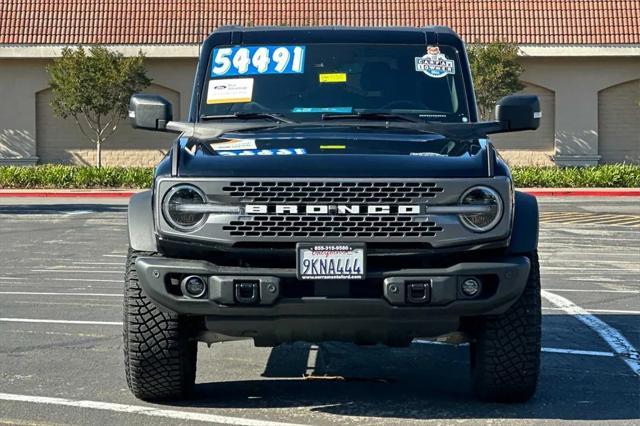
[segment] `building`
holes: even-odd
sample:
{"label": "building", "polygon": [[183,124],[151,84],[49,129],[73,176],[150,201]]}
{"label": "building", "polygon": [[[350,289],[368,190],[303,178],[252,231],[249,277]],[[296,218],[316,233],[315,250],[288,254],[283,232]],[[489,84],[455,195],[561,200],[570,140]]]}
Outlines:
{"label": "building", "polygon": [[[160,93],[173,101],[176,118],[185,118],[199,44],[208,32],[221,25],[274,25],[423,26],[431,24],[452,26],[468,43],[483,43],[498,40],[519,44],[524,69],[525,92],[538,94],[542,102],[543,122],[538,131],[494,137],[504,157],[513,164],[591,165],[614,162],[640,162],[640,0],[543,0],[501,1],[479,0],[152,0],[3,0],[0,7],[0,164],[68,163],[93,164],[95,154],[93,146],[83,138],[72,122],[55,118],[49,106],[50,93],[45,67],[65,46],[103,44],[129,54],[143,50],[148,58],[148,71],[154,82],[148,91]],[[173,135],[135,132],[123,122],[115,136],[104,145],[103,160],[104,165],[152,165],[164,154]]]}

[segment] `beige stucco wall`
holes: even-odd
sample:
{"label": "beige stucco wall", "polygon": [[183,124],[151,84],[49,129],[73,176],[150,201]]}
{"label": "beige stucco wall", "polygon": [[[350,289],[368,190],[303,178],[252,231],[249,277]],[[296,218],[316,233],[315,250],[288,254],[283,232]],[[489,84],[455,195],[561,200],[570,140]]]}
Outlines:
{"label": "beige stucco wall", "polygon": [[[563,58],[544,58],[524,57],[520,60],[524,66],[523,80],[555,92],[555,159],[558,164],[596,164],[599,158],[598,141],[599,134],[598,123],[598,93],[605,88],[640,78],[640,57],[621,57],[583,58],[579,57]],[[640,122],[629,123],[640,133]]]}
{"label": "beige stucco wall", "polygon": [[[51,62],[46,59],[0,59],[0,99],[10,100],[10,106],[5,102],[0,115],[0,162],[16,163],[15,158],[32,162],[41,155],[40,162],[63,162],[79,164],[93,164],[95,160],[94,145],[85,140],[73,121],[60,119],[53,116],[48,105],[49,100],[48,77],[44,67]],[[103,165],[154,165],[166,150],[175,135],[132,130],[127,121],[123,120],[115,134],[103,145]],[[196,58],[174,58],[156,59],[147,59],[147,68],[154,85],[146,91],[159,91],[174,101],[174,119],[185,119],[188,111],[194,74],[197,63]]]}

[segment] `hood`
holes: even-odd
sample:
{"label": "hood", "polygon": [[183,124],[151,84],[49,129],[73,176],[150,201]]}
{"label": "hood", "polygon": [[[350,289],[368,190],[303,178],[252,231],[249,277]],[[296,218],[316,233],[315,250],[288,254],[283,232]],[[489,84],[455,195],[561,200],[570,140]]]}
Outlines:
{"label": "hood", "polygon": [[178,177],[324,177],[484,177],[488,176],[488,145],[485,139],[457,139],[434,133],[419,132],[402,129],[357,129],[345,126],[345,128],[292,128],[245,132],[229,132],[213,139],[181,138],[177,164]]}

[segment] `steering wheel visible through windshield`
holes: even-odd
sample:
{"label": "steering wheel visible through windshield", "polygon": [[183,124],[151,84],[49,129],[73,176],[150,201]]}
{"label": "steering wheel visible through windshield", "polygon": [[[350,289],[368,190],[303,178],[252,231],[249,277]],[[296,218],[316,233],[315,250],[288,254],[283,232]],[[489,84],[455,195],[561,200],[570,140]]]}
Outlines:
{"label": "steering wheel visible through windshield", "polygon": [[213,49],[202,96],[201,116],[213,116],[254,113],[278,114],[300,122],[317,120],[319,115],[332,114],[382,113],[408,115],[424,121],[468,122],[468,107],[457,49],[449,46],[362,44],[309,44],[303,45],[252,46],[218,46]]}

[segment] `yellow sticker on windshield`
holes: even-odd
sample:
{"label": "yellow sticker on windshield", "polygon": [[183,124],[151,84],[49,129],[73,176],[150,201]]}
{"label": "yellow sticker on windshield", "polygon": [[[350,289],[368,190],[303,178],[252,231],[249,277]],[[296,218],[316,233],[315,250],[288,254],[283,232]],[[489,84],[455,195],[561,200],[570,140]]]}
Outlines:
{"label": "yellow sticker on windshield", "polygon": [[319,82],[322,83],[343,83],[347,81],[347,77],[346,73],[327,73],[323,74],[319,74]]}

